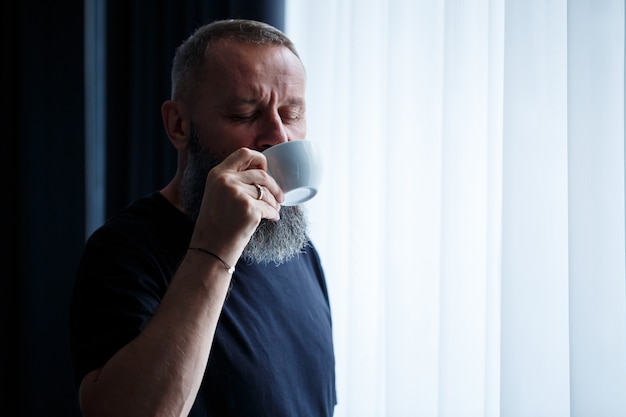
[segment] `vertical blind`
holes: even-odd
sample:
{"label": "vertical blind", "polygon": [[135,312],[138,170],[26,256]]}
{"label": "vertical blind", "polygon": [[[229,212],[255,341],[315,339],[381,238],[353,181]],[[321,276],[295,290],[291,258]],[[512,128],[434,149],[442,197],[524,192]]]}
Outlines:
{"label": "vertical blind", "polygon": [[331,296],[337,361],[338,417],[467,416],[626,416],[626,332],[624,88],[624,2],[620,0],[398,0],[320,1],[287,0],[286,32],[296,42],[308,72],[308,137],[321,145],[325,163],[323,190],[308,206],[314,240],[323,258]]}

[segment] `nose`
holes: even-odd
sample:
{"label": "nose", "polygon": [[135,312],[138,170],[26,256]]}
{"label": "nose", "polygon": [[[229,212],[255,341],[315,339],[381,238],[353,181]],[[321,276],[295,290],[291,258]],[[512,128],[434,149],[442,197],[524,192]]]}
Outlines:
{"label": "nose", "polygon": [[263,150],[280,143],[289,141],[289,136],[282,119],[277,111],[272,111],[264,119],[258,133],[257,143],[257,147]]}

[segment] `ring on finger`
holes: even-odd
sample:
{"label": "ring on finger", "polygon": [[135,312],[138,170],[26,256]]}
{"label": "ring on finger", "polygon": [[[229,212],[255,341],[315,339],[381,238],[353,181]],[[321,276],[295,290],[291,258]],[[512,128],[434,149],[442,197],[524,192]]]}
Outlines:
{"label": "ring on finger", "polygon": [[264,196],[264,187],[260,185],[255,183],[254,185],[257,187],[258,193],[257,200],[262,200]]}

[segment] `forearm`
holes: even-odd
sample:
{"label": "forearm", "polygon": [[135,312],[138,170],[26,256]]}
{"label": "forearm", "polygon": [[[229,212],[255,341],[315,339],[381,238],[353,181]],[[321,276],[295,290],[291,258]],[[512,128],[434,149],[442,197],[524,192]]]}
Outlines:
{"label": "forearm", "polygon": [[[81,383],[81,403],[85,417],[116,416],[186,416],[195,400],[204,374],[218,321],[230,285],[231,275],[218,259],[199,250],[189,250],[184,258],[153,317],[140,335],[114,355],[102,368],[87,375]],[[260,153],[242,147],[209,172],[200,210],[189,245],[214,253],[230,266],[235,264],[262,218],[278,221],[280,207],[274,195],[282,196],[280,188],[265,171],[265,160]],[[269,192],[264,200],[257,200],[257,183],[263,184]]]}
{"label": "forearm", "polygon": [[172,416],[187,415],[195,399],[204,373],[220,313],[230,284],[230,275],[220,262],[199,252],[190,251],[184,259],[158,309],[142,333],[134,340],[123,348],[99,371],[88,375],[81,386],[81,402],[86,416],[136,416],[140,415],[161,416]]}

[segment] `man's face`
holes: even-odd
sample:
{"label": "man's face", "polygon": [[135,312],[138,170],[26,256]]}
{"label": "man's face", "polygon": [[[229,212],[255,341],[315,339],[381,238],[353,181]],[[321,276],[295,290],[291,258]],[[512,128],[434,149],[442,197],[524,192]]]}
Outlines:
{"label": "man's face", "polygon": [[[202,200],[206,177],[209,171],[231,153],[242,146],[261,151],[280,142],[305,139],[306,129],[304,100],[305,78],[304,70],[298,58],[286,48],[225,43],[213,46],[211,64],[207,65],[207,79],[201,84],[198,102],[192,112],[191,135],[181,192],[183,205],[193,218],[197,218]],[[246,261],[281,264],[298,254],[308,244],[307,223],[303,209],[299,206],[281,208],[281,219],[276,222],[263,219],[243,252],[243,257]]]}
{"label": "man's face", "polygon": [[281,142],[304,139],[306,135],[305,102],[305,71],[299,59],[287,47],[264,45],[250,45],[232,41],[216,43],[210,47],[209,56],[205,65],[205,79],[199,86],[197,98],[191,110],[191,119],[202,145],[218,159],[223,159],[238,148],[245,147],[260,151]]}

